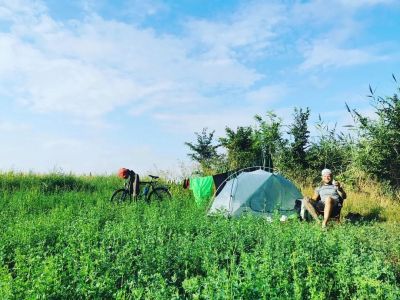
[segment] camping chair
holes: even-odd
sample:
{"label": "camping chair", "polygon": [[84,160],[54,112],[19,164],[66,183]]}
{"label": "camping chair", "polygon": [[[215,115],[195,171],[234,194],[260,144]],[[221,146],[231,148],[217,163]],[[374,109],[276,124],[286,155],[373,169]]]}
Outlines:
{"label": "camping chair", "polygon": [[[341,210],[343,206],[343,201],[341,198],[338,205],[333,207],[332,213],[330,218],[328,219],[330,220],[337,221],[335,222],[340,223],[340,218]],[[316,204],[314,207],[316,211],[318,216],[322,215],[323,217],[324,215],[324,210],[319,207]]]}

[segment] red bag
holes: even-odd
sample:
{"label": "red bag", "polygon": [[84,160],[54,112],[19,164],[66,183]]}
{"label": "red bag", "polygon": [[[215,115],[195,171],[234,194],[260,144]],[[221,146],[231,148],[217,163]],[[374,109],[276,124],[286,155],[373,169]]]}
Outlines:
{"label": "red bag", "polygon": [[124,168],[120,168],[118,171],[118,175],[120,178],[127,179],[129,176],[129,169]]}

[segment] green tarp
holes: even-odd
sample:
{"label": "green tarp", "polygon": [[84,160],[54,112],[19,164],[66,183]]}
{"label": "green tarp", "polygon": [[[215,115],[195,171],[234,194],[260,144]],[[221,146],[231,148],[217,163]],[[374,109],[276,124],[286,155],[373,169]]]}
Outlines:
{"label": "green tarp", "polygon": [[193,192],[194,198],[195,196],[195,201],[198,206],[202,206],[207,203],[210,198],[212,194],[213,188],[213,184],[214,184],[212,176],[207,176],[205,177],[195,177],[190,179],[190,188]]}

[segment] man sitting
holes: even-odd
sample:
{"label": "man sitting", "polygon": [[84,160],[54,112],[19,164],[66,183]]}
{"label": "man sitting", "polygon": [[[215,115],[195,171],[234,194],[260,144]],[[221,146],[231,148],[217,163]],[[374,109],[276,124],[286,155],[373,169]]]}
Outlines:
{"label": "man sitting", "polygon": [[303,198],[304,205],[307,210],[315,220],[319,223],[317,211],[322,212],[323,210],[324,218],[322,224],[322,228],[325,228],[330,217],[337,215],[339,213],[344,199],[346,199],[346,194],[339,182],[333,180],[332,172],[328,168],[321,171],[322,177],[322,185],[314,190],[314,194],[311,199],[307,197]]}

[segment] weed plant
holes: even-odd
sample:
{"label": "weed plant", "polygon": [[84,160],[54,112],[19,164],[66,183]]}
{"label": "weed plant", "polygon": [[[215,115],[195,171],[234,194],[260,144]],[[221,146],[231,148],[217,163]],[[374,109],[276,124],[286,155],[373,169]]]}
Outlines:
{"label": "weed plant", "polygon": [[[147,204],[140,202],[119,204],[110,203],[109,198],[113,189],[121,185],[117,179],[110,177],[41,176],[12,174],[1,174],[0,180],[0,299],[384,299],[400,299],[400,260],[399,213],[390,213],[391,208],[399,208],[388,199],[382,199],[373,194],[349,193],[349,199],[343,210],[367,213],[378,206],[377,217],[372,221],[331,226],[328,231],[323,231],[315,224],[293,220],[285,223],[247,216],[231,219],[220,216],[208,217],[201,208],[196,208],[190,192],[173,185],[173,201]],[[44,182],[53,188],[43,188]]]}

